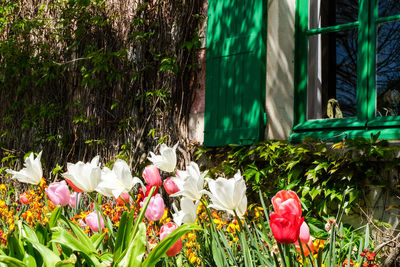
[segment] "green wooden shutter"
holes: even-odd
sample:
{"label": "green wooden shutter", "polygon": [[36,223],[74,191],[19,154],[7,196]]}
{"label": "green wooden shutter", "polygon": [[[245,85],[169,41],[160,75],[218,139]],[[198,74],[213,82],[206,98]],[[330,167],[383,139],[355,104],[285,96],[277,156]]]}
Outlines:
{"label": "green wooden shutter", "polygon": [[264,12],[264,0],[209,0],[207,30],[206,78],[205,129],[204,142],[205,146],[220,146],[228,144],[239,144],[244,145],[253,143],[264,139],[264,121],[265,83],[266,75],[265,68],[266,56],[265,52],[266,26],[266,12]]}

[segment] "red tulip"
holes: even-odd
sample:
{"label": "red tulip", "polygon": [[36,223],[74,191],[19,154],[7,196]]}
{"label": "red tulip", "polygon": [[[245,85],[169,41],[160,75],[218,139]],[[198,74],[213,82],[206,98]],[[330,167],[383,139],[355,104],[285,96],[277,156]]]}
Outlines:
{"label": "red tulip", "polygon": [[301,217],[302,212],[300,200],[296,193],[294,191],[290,191],[282,190],[277,193],[272,199],[272,203],[274,208],[275,213],[279,214],[290,213],[295,214],[299,217]]}
{"label": "red tulip", "polygon": [[[168,235],[176,229],[179,228],[177,227],[179,226],[172,222],[169,222],[167,223],[161,227],[160,232],[160,240],[162,240]],[[166,253],[167,255],[171,257],[176,255],[181,251],[182,247],[182,239],[179,239],[175,244],[170,247],[170,248]]]}
{"label": "red tulip", "polygon": [[164,179],[163,185],[165,190],[168,194],[169,195],[173,194],[181,190],[179,188],[172,179],[172,177],[170,177],[165,180]]}
{"label": "red tulip", "polygon": [[29,193],[25,192],[21,194],[20,193],[20,197],[19,199],[21,203],[26,205],[27,204],[29,203],[29,199],[28,194]]}
{"label": "red tulip", "polygon": [[[139,191],[139,195],[138,193],[139,198],[139,202],[143,201],[144,198],[148,196],[152,187],[153,186],[147,185],[146,186],[146,192],[144,195],[143,190],[140,186]],[[152,197],[156,195],[158,192],[158,186],[155,191],[153,193]]]}
{"label": "red tulip", "polygon": [[158,168],[154,165],[149,165],[145,167],[145,170],[144,170],[142,175],[145,180],[146,183],[151,186],[155,186],[160,187],[162,184],[161,177]]}
{"label": "red tulip", "polygon": [[115,200],[116,200],[118,204],[123,205],[125,205],[125,202],[129,204],[130,200],[130,198],[129,193],[125,192],[123,192],[123,194],[122,192],[118,198],[115,198]]}
{"label": "red tulip", "polygon": [[68,179],[64,178],[74,191],[78,193],[82,193],[83,191],[77,187]]}
{"label": "red tulip", "polygon": [[277,214],[279,213],[272,213],[270,216],[270,226],[272,233],[274,237],[278,243],[285,243],[287,244],[294,243],[298,240],[300,232],[300,228],[304,220],[304,217],[299,217],[295,214],[291,213]]}

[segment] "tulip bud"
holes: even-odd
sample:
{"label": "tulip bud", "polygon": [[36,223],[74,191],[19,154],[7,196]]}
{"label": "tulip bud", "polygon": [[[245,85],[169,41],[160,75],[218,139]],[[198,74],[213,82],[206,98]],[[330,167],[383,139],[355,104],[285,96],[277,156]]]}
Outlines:
{"label": "tulip bud", "polygon": [[23,192],[25,193],[20,194],[20,198],[19,199],[21,203],[26,205],[27,204],[29,203],[28,193],[27,192]]}
{"label": "tulip bud", "polygon": [[[306,222],[303,222],[300,228],[300,232],[299,237],[303,251],[305,257],[306,257],[311,253],[314,251],[314,246],[310,235],[309,228]],[[295,243],[297,249],[300,254],[301,252],[300,244],[297,240]],[[308,249],[309,247],[310,249],[310,250]]]}
{"label": "tulip bud", "polygon": [[[86,223],[93,232],[97,232],[101,229],[103,229],[105,225],[104,221],[102,217],[97,210],[87,215],[86,220],[85,218]],[[100,224],[99,226],[99,222],[100,220]]]}
{"label": "tulip bud", "polygon": [[160,175],[158,168],[154,165],[150,165],[146,166],[144,171],[143,172],[143,178],[144,178],[146,183],[151,186],[155,186],[160,187],[162,183]]}
{"label": "tulip bud", "polygon": [[55,182],[50,184],[48,188],[45,189],[45,191],[48,196],[53,204],[57,206],[65,206],[69,204],[70,198],[70,194],[69,189],[65,181],[60,181],[62,182]]}
{"label": "tulip bud", "polygon": [[[169,222],[167,223],[161,227],[160,232],[160,240],[162,240],[168,235],[178,228],[178,227],[175,223]],[[182,239],[179,239],[175,244],[170,247],[170,248],[166,253],[167,255],[171,257],[176,255],[181,251],[182,247]]]}
{"label": "tulip bud", "polygon": [[163,185],[165,190],[168,194],[169,195],[173,194],[181,190],[179,188],[172,179],[172,177],[170,177],[165,180],[164,179]]}
{"label": "tulip bud", "polygon": [[[156,221],[160,220],[163,216],[165,207],[164,202],[160,194],[156,194],[155,196],[151,198],[149,204],[145,213],[145,217],[150,221]],[[147,196],[142,203],[141,201],[141,207],[143,206],[147,199]]]}

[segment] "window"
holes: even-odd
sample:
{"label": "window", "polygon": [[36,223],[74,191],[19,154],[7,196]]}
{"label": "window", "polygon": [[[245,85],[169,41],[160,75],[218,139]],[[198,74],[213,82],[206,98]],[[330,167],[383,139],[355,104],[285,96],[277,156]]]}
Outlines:
{"label": "window", "polygon": [[370,137],[371,133],[375,134],[380,130],[382,138],[395,139],[400,139],[400,1],[396,0],[297,0],[296,5],[295,95],[295,126],[290,140],[298,141],[307,136],[326,140],[341,139],[347,137]]}

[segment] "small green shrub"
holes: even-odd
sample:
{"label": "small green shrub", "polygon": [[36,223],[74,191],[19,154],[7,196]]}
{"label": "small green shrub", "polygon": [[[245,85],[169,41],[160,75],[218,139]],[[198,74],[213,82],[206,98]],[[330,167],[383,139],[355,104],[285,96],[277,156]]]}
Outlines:
{"label": "small green shrub", "polygon": [[[210,175],[216,177],[222,174],[231,175],[240,169],[249,186],[254,190],[260,190],[269,198],[279,190],[295,190],[311,213],[321,216],[331,214],[342,200],[342,194],[347,188],[349,192],[346,202],[346,212],[353,208],[355,204],[360,202],[370,186],[378,186],[388,190],[390,195],[395,195],[399,193],[395,186],[391,173],[399,169],[400,161],[396,155],[399,150],[399,146],[391,145],[385,140],[378,140],[379,134],[369,139],[344,140],[335,144],[329,144],[309,139],[300,144],[291,144],[286,141],[273,141],[267,140],[251,146],[228,146],[220,148],[209,148],[199,147],[196,153],[197,159],[203,158],[207,164],[213,163],[210,169]],[[313,205],[306,199],[312,199]]]}

